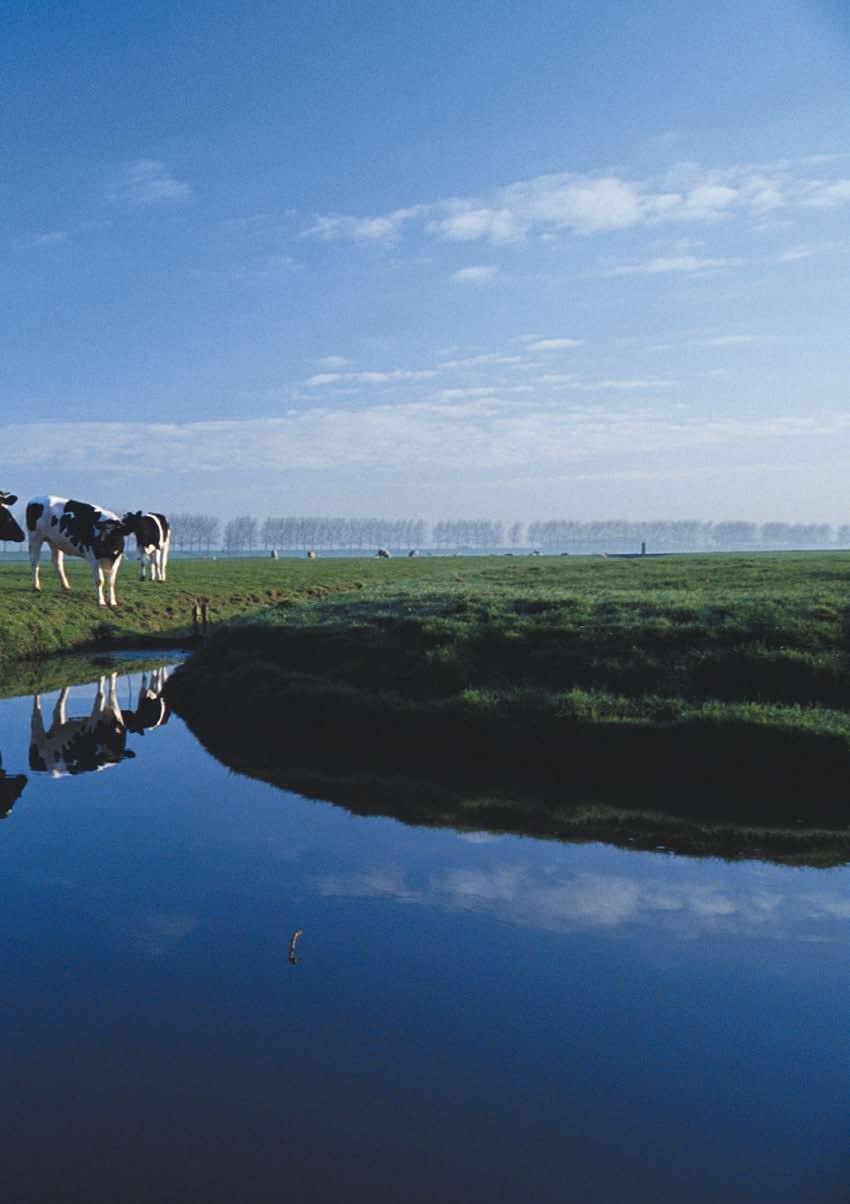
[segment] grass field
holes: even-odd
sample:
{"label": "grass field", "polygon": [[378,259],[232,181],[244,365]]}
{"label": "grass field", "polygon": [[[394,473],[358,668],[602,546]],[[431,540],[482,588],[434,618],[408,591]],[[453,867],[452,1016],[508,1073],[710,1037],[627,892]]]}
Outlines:
{"label": "grass field", "polygon": [[241,764],[271,774],[282,765],[334,764],[342,772],[410,773],[473,787],[494,786],[516,793],[533,782],[548,790],[622,792],[650,807],[685,792],[678,808],[750,820],[847,824],[850,795],[850,556],[841,553],[662,558],[655,560],[503,558],[333,563],[337,591],[313,598],[286,597],[217,636],[172,679],[173,698],[207,742]]}
{"label": "grass field", "polygon": [[[91,572],[83,562],[65,559],[72,592],[64,595],[49,559],[41,566],[42,593],[32,593],[30,567],[22,562],[0,563],[0,675],[11,672],[12,661],[92,648],[139,647],[149,643],[164,645],[185,642],[192,633],[192,601],[197,596],[209,597],[212,623],[255,614],[272,604],[323,595],[341,588],[355,588],[352,562],[333,561],[319,563],[261,560],[175,561],[169,566],[168,583],[139,582],[137,561],[127,562],[119,571],[117,593],[119,605],[114,610],[96,605]],[[366,562],[366,572],[374,566]]]}
{"label": "grass field", "polygon": [[386,791],[422,800],[421,782],[429,782],[427,806],[412,807],[411,816],[515,813],[557,813],[559,826],[573,824],[576,805],[606,814],[608,827],[624,809],[677,814],[703,842],[723,844],[726,823],[773,827],[775,839],[806,826],[846,832],[850,806],[850,553],[690,556],[640,560],[529,557],[174,562],[166,586],[136,580],[133,562],[120,575],[117,610],[98,609],[86,566],[69,565],[74,592],[63,596],[50,566],[44,566],[42,595],[32,595],[26,565],[0,565],[0,688],[4,694],[33,677],[30,661],[51,652],[180,644],[190,640],[192,599],[209,598],[212,636],[170,682],[171,700],[214,752],[240,769],[291,784],[316,780],[330,797],[333,780],[341,801],[365,811]]}

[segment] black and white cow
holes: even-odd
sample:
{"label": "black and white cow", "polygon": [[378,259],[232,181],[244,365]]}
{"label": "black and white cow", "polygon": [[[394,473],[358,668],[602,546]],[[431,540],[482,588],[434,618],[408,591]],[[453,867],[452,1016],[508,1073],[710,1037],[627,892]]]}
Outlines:
{"label": "black and white cow", "polygon": [[2,767],[2,758],[0,758],[0,819],[7,818],[25,786],[27,782],[26,776],[21,774],[7,775]]}
{"label": "black and white cow", "polygon": [[27,538],[11,513],[9,508],[17,502],[17,496],[0,490],[0,542],[22,542]]}
{"label": "black and white cow", "polygon": [[159,513],[138,511],[125,514],[122,520],[128,532],[135,536],[140,560],[140,579],[145,580],[146,564],[150,563],[150,580],[165,582],[168,557],[170,548],[171,530],[166,516]]}
{"label": "black and white cow", "polygon": [[39,562],[42,546],[45,542],[50,546],[52,558],[64,590],[71,590],[64,569],[64,555],[83,557],[90,565],[94,575],[98,605],[105,606],[104,582],[107,588],[109,606],[116,606],[115,581],[124,550],[124,540],[127,530],[117,514],[93,504],[51,496],[34,497],[26,506],[26,517],[34,591],[40,591]]}
{"label": "black and white cow", "polygon": [[144,735],[145,731],[156,729],[166,724],[170,716],[170,709],[161,693],[169,676],[167,667],[152,670],[149,683],[147,674],[142,674],[136,709],[123,711],[124,722],[128,731],[137,734]]}
{"label": "black and white cow", "polygon": [[69,687],[63,688],[55,704],[51,726],[45,731],[42,716],[40,695],[33,696],[29,761],[31,771],[50,773],[54,778],[101,770],[135,755],[126,745],[127,728],[117,698],[117,673],[109,676],[108,693],[106,687],[106,678],[100,678],[92,711],[88,716],[67,718],[66,707]]}

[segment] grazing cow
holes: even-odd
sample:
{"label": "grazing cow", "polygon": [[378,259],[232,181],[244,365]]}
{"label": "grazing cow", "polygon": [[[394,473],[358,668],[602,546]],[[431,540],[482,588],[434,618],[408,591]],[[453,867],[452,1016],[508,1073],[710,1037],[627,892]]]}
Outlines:
{"label": "grazing cow", "polygon": [[161,694],[168,676],[168,670],[164,668],[152,670],[149,685],[146,673],[142,674],[136,709],[123,711],[123,718],[127,730],[135,734],[144,735],[145,731],[154,729],[164,725],[170,716],[170,709]]}
{"label": "grazing cow", "polygon": [[27,538],[8,508],[17,502],[17,496],[0,490],[0,542],[22,542]]}
{"label": "grazing cow", "polygon": [[170,548],[171,530],[167,519],[163,514],[151,512],[145,513],[138,511],[125,514],[122,521],[127,531],[135,536],[140,559],[140,579],[145,581],[146,567],[150,563],[150,580],[165,582],[168,557]]}
{"label": "grazing cow", "polygon": [[380,558],[387,559],[391,558],[391,554],[389,550],[384,548],[379,548],[376,553],[376,558]]}
{"label": "grazing cow", "polygon": [[84,558],[90,565],[94,575],[98,606],[105,606],[104,581],[107,585],[109,606],[116,606],[115,581],[124,550],[124,538],[128,530],[115,513],[88,503],[51,496],[34,497],[26,506],[26,519],[33,576],[33,590],[40,591],[39,560],[43,543],[48,543],[63,590],[71,590],[64,569],[64,554]]}
{"label": "grazing cow", "polygon": [[309,550],[307,553],[307,560],[317,560],[317,552],[314,550]]}
{"label": "grazing cow", "polygon": [[68,719],[65,713],[69,687],[63,688],[55,704],[51,726],[45,731],[42,716],[40,695],[34,695],[33,702],[29,764],[32,771],[49,773],[54,777],[63,777],[107,768],[135,755],[126,745],[127,728],[118,703],[116,690],[117,674],[111,673],[107,695],[105,688],[106,678],[100,677],[93,707],[89,716]]}

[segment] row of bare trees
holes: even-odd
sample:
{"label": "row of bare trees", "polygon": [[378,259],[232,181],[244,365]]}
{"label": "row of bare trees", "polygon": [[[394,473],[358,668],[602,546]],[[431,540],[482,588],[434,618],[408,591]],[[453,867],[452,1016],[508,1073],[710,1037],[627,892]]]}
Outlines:
{"label": "row of bare trees", "polygon": [[529,524],[526,543],[544,548],[591,545],[600,549],[638,546],[643,542],[657,550],[681,548],[706,549],[720,548],[739,549],[762,547],[809,548],[828,547],[834,544],[844,546],[850,543],[850,525],[841,526],[834,531],[829,524],[811,524],[772,522],[761,525],[743,521],[721,522],[705,522],[697,520],[681,520],[646,522],[613,521],[583,522],[568,520],[548,520]]}
{"label": "row of bare trees", "polygon": [[396,519],[294,516],[266,518],[262,523],[250,515],[237,516],[224,523],[209,514],[178,513],[171,516],[174,548],[199,554],[221,549],[230,554],[265,549],[363,551],[383,546],[401,549],[431,547],[440,550],[470,550],[538,548],[548,550],[638,550],[643,542],[652,551],[670,550],[850,547],[850,524],[832,528],[829,524],[726,522],[705,522],[697,520],[634,522],[626,520],[584,521],[553,519],[509,524],[487,519],[468,519],[436,522],[431,528],[422,519]]}

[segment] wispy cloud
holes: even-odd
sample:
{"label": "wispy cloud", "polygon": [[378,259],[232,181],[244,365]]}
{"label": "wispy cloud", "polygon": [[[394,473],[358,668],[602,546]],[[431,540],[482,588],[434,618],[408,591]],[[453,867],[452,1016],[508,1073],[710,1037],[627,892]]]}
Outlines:
{"label": "wispy cloud", "polygon": [[340,239],[347,239],[355,242],[390,245],[397,241],[400,236],[403,225],[417,216],[421,211],[421,207],[415,206],[410,208],[400,209],[385,215],[376,217],[356,217],[341,215],[331,215],[319,216],[311,227],[303,232],[305,237],[316,237],[327,240]]}
{"label": "wispy cloud", "polygon": [[458,270],[453,274],[452,278],[455,282],[463,284],[480,285],[490,281],[498,274],[498,269],[494,266],[485,266],[472,266]]}
{"label": "wispy cloud", "polygon": [[847,913],[846,901],[831,889],[800,895],[757,881],[731,883],[706,881],[698,876],[686,881],[589,872],[555,875],[541,881],[522,865],[505,864],[484,868],[472,867],[450,868],[432,875],[430,887],[435,899],[452,909],[493,913],[515,925],[554,930],[611,929],[638,924],[674,928],[691,934],[718,930],[743,934],[759,933],[763,937],[810,939],[818,924],[829,925],[827,939],[840,940],[835,921],[842,921]]}
{"label": "wispy cloud", "polygon": [[430,379],[437,375],[436,369],[409,370],[397,369],[388,371],[371,371],[329,372],[316,374],[307,379],[305,385],[310,388],[341,384],[376,385],[396,384],[402,382],[418,381]]}
{"label": "wispy cloud", "polygon": [[6,465],[73,470],[168,473],[180,476],[241,470],[274,472],[305,470],[325,473],[370,467],[417,473],[425,467],[441,478],[460,471],[526,468],[535,474],[608,457],[633,457],[680,450],[754,446],[762,449],[766,441],[789,441],[802,456],[802,443],[809,438],[845,436],[850,429],[850,411],[721,418],[703,417],[669,407],[642,404],[626,408],[605,403],[567,404],[509,393],[505,396],[487,390],[485,394],[366,406],[325,405],[276,418],[185,423],[49,423],[0,426]]}
{"label": "wispy cloud", "polygon": [[350,361],[345,357],[338,355],[328,355],[321,358],[318,362],[323,369],[332,370],[347,367]]}
{"label": "wispy cloud", "polygon": [[694,345],[711,348],[720,348],[729,346],[746,345],[766,340],[769,336],[749,334],[728,334],[692,340]]}
{"label": "wispy cloud", "polygon": [[67,231],[63,230],[54,230],[30,236],[19,241],[17,245],[22,249],[34,249],[45,248],[62,244],[68,241],[69,235]]}
{"label": "wispy cloud", "polygon": [[528,350],[534,352],[548,352],[565,350],[569,350],[582,345],[583,340],[566,337],[554,337],[550,338],[535,338],[530,340],[526,344]]}
{"label": "wispy cloud", "polygon": [[[712,932],[780,940],[841,940],[850,905],[837,889],[827,887],[803,893],[791,890],[769,877],[739,876],[733,879],[707,878],[699,873],[683,876],[655,876],[568,870],[540,875],[521,862],[503,861],[493,864],[448,866],[417,881],[392,866],[375,868],[356,874],[321,877],[315,885],[324,896],[390,899],[401,904],[437,906],[448,911],[488,914],[517,927],[554,931],[610,930],[639,927],[663,928],[689,936]],[[465,838],[480,841],[483,835],[473,834]],[[484,834],[483,844],[496,843]]]}
{"label": "wispy cloud", "polygon": [[831,209],[850,203],[850,179],[842,179],[834,182],[825,182],[819,181],[810,185],[807,189],[801,204],[811,207],[826,209]]}
{"label": "wispy cloud", "polygon": [[804,243],[787,247],[778,257],[779,263],[792,263],[834,251],[846,250],[847,248],[834,243],[823,242],[819,243]]}
{"label": "wispy cloud", "polygon": [[741,260],[736,258],[713,258],[690,255],[672,255],[670,256],[657,256],[645,261],[622,264],[604,270],[599,274],[609,277],[619,277],[631,275],[653,275],[669,273],[698,273],[716,271],[727,268],[740,266]]}
{"label": "wispy cloud", "polygon": [[[783,162],[769,166],[739,166],[709,170],[692,163],[676,164],[664,177],[641,180],[613,173],[580,174],[567,172],[543,175],[505,185],[484,194],[440,199],[372,216],[322,215],[304,232],[305,236],[389,245],[398,242],[409,229],[442,241],[461,243],[483,240],[504,245],[529,238],[565,234],[584,235],[672,223],[710,224],[737,215],[759,220],[780,210],[796,207],[833,208],[850,203],[850,179],[823,180],[807,178],[802,166]],[[654,270],[699,270],[694,268],[658,268]]]}
{"label": "wispy cloud", "polygon": [[175,178],[161,160],[140,159],[124,165],[113,179],[109,195],[112,201],[141,206],[182,203],[192,199],[193,191],[189,184]]}

